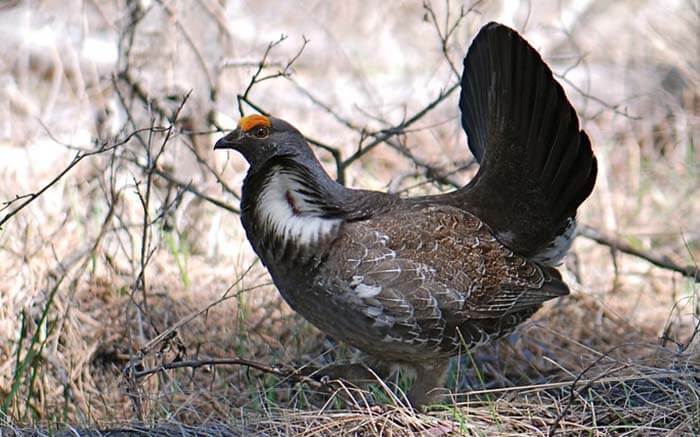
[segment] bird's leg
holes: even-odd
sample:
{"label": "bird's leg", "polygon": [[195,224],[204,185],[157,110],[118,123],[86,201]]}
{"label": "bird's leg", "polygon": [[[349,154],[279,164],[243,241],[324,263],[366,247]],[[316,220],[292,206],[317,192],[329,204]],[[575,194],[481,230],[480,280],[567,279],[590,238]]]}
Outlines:
{"label": "bird's leg", "polygon": [[438,361],[416,364],[412,366],[416,372],[416,376],[408,395],[409,400],[415,409],[422,409],[436,402],[439,398],[442,391],[444,391],[444,383],[448,368],[449,360],[438,360]]}

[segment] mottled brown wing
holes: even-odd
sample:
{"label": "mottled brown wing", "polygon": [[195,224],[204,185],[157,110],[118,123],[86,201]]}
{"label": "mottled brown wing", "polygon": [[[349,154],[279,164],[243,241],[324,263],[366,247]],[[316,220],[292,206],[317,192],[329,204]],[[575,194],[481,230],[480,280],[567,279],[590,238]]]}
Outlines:
{"label": "mottled brown wing", "polygon": [[[333,284],[326,284],[344,307],[352,308],[366,318],[365,323],[356,322],[350,329],[369,329],[370,333],[386,342],[422,343],[428,347],[444,345],[446,338],[454,339],[457,329],[466,332],[473,328],[481,338],[495,320],[503,319],[493,330],[512,329],[521,320],[529,316],[545,301],[569,293],[566,285],[544,268],[515,255],[494,238],[490,230],[478,218],[467,212],[446,206],[430,206],[406,210],[346,225],[328,260],[325,275]],[[466,323],[477,325],[461,327]],[[477,326],[483,322],[488,326]]]}

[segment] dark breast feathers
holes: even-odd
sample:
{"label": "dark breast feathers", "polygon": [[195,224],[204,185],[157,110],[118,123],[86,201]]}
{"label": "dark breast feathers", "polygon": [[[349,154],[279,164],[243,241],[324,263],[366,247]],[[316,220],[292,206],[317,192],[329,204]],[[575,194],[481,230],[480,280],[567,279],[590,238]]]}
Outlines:
{"label": "dark breast feathers", "polygon": [[[469,348],[509,333],[521,322],[534,313],[544,301],[568,294],[568,289],[554,269],[539,265],[514,254],[494,237],[490,229],[476,216],[453,207],[414,205],[366,220],[343,224],[337,239],[327,253],[327,258],[308,287],[294,287],[286,293],[308,293],[314,295],[313,302],[295,309],[323,330],[368,352],[381,354],[384,358],[405,361],[431,354],[446,356],[456,354],[460,347]],[[295,301],[305,300],[290,296]]]}

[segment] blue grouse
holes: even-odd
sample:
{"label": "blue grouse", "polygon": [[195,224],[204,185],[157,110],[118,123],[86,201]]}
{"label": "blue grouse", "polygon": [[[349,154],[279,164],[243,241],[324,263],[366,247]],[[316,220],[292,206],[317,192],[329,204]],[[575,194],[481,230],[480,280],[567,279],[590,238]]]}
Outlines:
{"label": "blue grouse", "polygon": [[405,366],[417,374],[408,396],[414,406],[424,406],[435,399],[435,389],[443,385],[449,358],[465,348],[481,345],[511,332],[549,300],[570,293],[556,268],[569,248],[575,235],[577,207],[592,193],[598,167],[587,135],[580,128],[576,113],[543,59],[516,31],[497,23],[488,23],[474,39],[464,60],[460,99],[461,119],[471,151],[481,167],[466,187],[445,194],[408,198],[381,192],[347,188],[328,177],[301,133],[287,121],[255,114],[241,119],[237,128],[216,142],[215,149],[235,149],[251,164],[242,186],[241,219],[249,240],[286,302],[320,330],[367,353],[377,364]]}

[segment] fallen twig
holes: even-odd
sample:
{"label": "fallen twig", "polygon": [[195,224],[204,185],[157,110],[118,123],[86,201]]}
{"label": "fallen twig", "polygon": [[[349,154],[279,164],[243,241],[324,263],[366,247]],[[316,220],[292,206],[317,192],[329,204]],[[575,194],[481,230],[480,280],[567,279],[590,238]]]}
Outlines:
{"label": "fallen twig", "polygon": [[315,389],[320,390],[326,387],[326,384],[304,375],[292,369],[288,370],[278,367],[271,366],[258,362],[242,358],[234,357],[222,358],[207,358],[187,360],[164,363],[156,367],[137,370],[134,366],[130,366],[126,369],[131,377],[138,379],[156,373],[162,372],[172,369],[189,368],[196,369],[203,366],[230,365],[236,365],[249,367],[283,378],[306,383]]}

